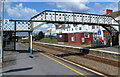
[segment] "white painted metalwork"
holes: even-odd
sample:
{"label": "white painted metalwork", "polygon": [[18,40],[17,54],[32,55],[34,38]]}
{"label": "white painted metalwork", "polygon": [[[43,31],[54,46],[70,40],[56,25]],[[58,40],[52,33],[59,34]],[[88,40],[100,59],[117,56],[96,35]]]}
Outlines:
{"label": "white painted metalwork", "polygon": [[26,21],[15,21],[11,20],[13,21],[10,20],[9,22],[5,22],[3,27],[3,31],[32,31],[32,27],[30,22]]}
{"label": "white painted metalwork", "polygon": [[31,29],[30,22],[23,22],[25,21],[21,22],[23,21],[18,22],[20,21],[16,22],[16,31],[30,31]]}
{"label": "white painted metalwork", "polygon": [[14,22],[10,22],[8,23],[4,23],[3,30],[4,31],[14,31],[15,27],[14,28],[15,23]]}
{"label": "white painted metalwork", "polygon": [[69,22],[76,24],[74,23],[82,24],[80,23],[95,25],[93,24],[98,25],[96,24],[103,25],[118,25],[117,21],[113,20],[115,19],[109,16],[101,15],[87,14],[80,13],[68,12],[53,11],[46,10],[48,11],[45,11],[31,18],[32,21],[38,21],[51,22],[49,21],[53,22],[57,22],[55,23],[60,22],[66,23],[64,22],[71,23]]}

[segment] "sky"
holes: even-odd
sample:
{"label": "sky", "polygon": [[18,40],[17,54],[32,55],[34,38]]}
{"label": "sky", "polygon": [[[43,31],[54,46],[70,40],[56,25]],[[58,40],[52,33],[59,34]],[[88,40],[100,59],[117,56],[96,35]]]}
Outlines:
{"label": "sky", "polygon": [[[69,0],[72,2],[62,2],[63,0],[60,2],[54,1],[50,2],[49,0],[45,2],[36,2],[38,1],[34,2],[30,2],[29,0],[29,2],[26,0],[24,0],[26,2],[22,2],[24,1],[22,0],[18,2],[14,2],[14,0],[13,1],[7,2],[5,2],[5,6],[3,7],[5,7],[4,18],[7,19],[11,19],[15,20],[16,19],[25,20],[29,20],[31,17],[36,15],[41,12],[45,10],[50,10],[65,11],[76,12],[83,13],[98,14],[102,15],[106,13],[105,11],[106,9],[110,9],[114,11],[118,11],[118,2],[112,1],[101,2],[97,1],[92,2],[87,0]],[[36,32],[37,32],[41,31],[46,32],[47,29],[51,27],[52,24],[44,24],[44,25],[37,29]],[[1,5],[0,8],[2,8],[2,5],[0,4]]]}

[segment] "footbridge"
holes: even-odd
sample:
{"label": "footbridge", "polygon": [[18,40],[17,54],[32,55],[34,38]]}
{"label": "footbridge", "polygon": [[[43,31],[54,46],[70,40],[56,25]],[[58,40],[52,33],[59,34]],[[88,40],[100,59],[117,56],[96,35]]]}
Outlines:
{"label": "footbridge", "polygon": [[[46,23],[50,23],[65,24],[80,24],[95,25],[102,26],[104,28],[111,34],[111,37],[107,38],[110,39],[111,45],[113,44],[114,45],[118,45],[118,38],[120,41],[120,25],[113,17],[105,15],[103,15],[90,14],[82,13],[70,12],[56,11],[46,10],[32,17],[30,20],[30,21],[34,22],[32,23],[33,25],[33,29],[35,29],[40,26]],[[117,40],[117,42],[113,42],[115,41]],[[120,42],[119,40],[119,44],[120,46]]]}

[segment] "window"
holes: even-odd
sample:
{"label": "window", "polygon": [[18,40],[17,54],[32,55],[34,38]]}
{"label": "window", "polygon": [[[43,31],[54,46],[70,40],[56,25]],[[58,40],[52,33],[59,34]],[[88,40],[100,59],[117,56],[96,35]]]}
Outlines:
{"label": "window", "polygon": [[83,30],[86,30],[86,28],[87,27],[83,26]]}
{"label": "window", "polygon": [[62,35],[59,35],[59,38],[62,38]]}
{"label": "window", "polygon": [[79,27],[79,30],[81,30],[81,27]]}
{"label": "window", "polygon": [[99,28],[98,25],[97,28]]}
{"label": "window", "polygon": [[73,32],[73,27],[72,30]]}
{"label": "window", "polygon": [[85,38],[80,38],[82,39],[82,43],[86,42],[85,41]]}
{"label": "window", "polygon": [[65,27],[68,27],[68,25],[65,25]]}
{"label": "window", "polygon": [[85,38],[89,38],[89,33],[85,33],[84,36]]}
{"label": "window", "polygon": [[68,32],[68,29],[67,30]]}
{"label": "window", "polygon": [[96,26],[92,25],[92,29],[95,29],[95,27]]}
{"label": "window", "polygon": [[74,29],[77,30],[77,27]]}
{"label": "window", "polygon": [[69,30],[70,32],[70,27]]}
{"label": "window", "polygon": [[71,41],[75,41],[75,37],[73,37],[75,36],[71,37]]}

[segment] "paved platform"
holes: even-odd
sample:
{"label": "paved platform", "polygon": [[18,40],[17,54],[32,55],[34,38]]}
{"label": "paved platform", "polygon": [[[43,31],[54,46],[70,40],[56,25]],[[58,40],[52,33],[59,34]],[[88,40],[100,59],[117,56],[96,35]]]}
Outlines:
{"label": "paved platform", "polygon": [[[28,52],[23,50],[21,51],[5,51],[4,55],[5,54],[6,54],[5,57],[6,60],[5,61],[7,62],[2,69],[2,74],[5,75],[80,75],[80,77],[95,76],[99,76],[95,74],[84,69],[82,69],[73,65],[70,64],[54,57],[46,54],[47,53],[39,52],[34,52],[34,54],[32,55]],[[26,49],[25,46],[24,46],[20,43],[18,43],[17,46],[19,50],[22,49]]]}

